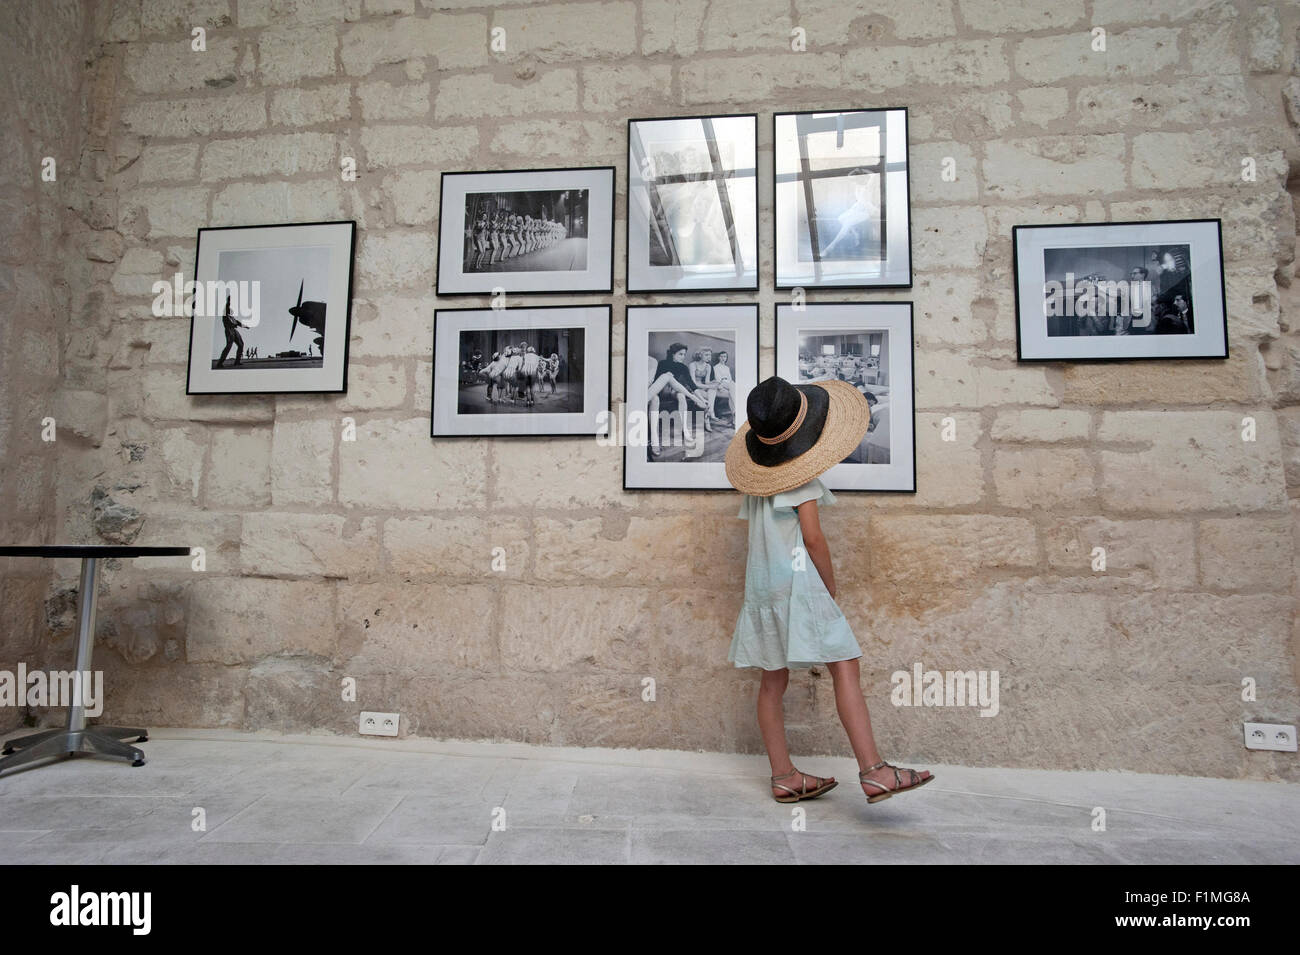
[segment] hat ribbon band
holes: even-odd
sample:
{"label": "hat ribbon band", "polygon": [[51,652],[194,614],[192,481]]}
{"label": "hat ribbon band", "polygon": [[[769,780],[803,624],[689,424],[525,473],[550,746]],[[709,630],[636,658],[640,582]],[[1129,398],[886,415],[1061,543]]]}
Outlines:
{"label": "hat ribbon band", "polygon": [[773,445],[778,444],[792,437],[798,430],[805,419],[808,405],[806,394],[800,391],[800,408],[793,422],[783,433],[775,437],[769,438],[754,433],[757,440],[766,445]]}

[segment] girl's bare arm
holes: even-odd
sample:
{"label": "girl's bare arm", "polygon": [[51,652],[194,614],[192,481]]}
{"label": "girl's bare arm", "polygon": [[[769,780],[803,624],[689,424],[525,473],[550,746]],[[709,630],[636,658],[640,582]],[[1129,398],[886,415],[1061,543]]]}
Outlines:
{"label": "girl's bare arm", "polygon": [[820,525],[819,514],[816,501],[807,501],[796,508],[800,523],[805,550],[812,561],[832,598],[836,597],[836,586],[829,548]]}

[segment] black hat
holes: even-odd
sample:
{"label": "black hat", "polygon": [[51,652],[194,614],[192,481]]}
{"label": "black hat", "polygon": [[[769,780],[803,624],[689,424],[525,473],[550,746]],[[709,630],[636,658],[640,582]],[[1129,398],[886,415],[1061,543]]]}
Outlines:
{"label": "black hat", "polygon": [[845,381],[833,380],[794,385],[775,375],[751,390],[746,400],[747,421],[738,429],[725,455],[725,471],[732,485],[745,494],[768,496],[803,485],[843,460],[857,448],[870,425],[870,407],[860,391]]}
{"label": "black hat", "polygon": [[754,463],[769,467],[778,465],[808,451],[821,435],[829,405],[829,396],[824,389],[814,386],[795,386],[774,375],[749,392],[746,409],[750,430],[745,439],[746,449]]}

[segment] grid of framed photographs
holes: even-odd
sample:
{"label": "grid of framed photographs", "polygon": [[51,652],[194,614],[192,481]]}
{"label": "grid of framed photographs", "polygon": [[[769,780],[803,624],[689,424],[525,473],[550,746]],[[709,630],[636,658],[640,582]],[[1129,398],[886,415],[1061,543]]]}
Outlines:
{"label": "grid of framed photographs", "polygon": [[[1012,229],[1018,360],[1025,362],[1227,357],[1226,297],[1220,220],[1017,225]],[[355,222],[323,222],[199,229],[186,394],[346,392]],[[779,290],[910,288],[913,280],[907,108],[899,108],[774,112],[772,182],[774,287]],[[757,115],[751,114],[630,119],[627,127],[626,291],[633,294],[755,292],[759,285]],[[611,305],[435,309],[431,436],[610,436]],[[624,489],[727,489],[723,459],[758,375],[758,306],[753,304],[629,305],[626,311]],[[616,170],[609,166],[442,173],[436,295],[612,293]],[[776,306],[776,374],[794,383],[845,380],[862,392],[873,410],[871,427],[859,448],[825,476],[834,490],[916,491],[913,315],[911,302],[841,302]]]}

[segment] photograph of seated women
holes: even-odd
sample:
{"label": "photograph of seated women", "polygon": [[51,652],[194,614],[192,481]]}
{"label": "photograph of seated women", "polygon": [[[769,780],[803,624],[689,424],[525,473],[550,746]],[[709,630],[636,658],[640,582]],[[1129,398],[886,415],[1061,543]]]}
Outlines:
{"label": "photograph of seated women", "polygon": [[646,399],[650,438],[646,456],[649,461],[676,462],[721,462],[736,425],[735,377],[730,363],[735,346],[733,333],[674,330],[649,332],[648,339],[650,353],[647,357],[650,383]]}

